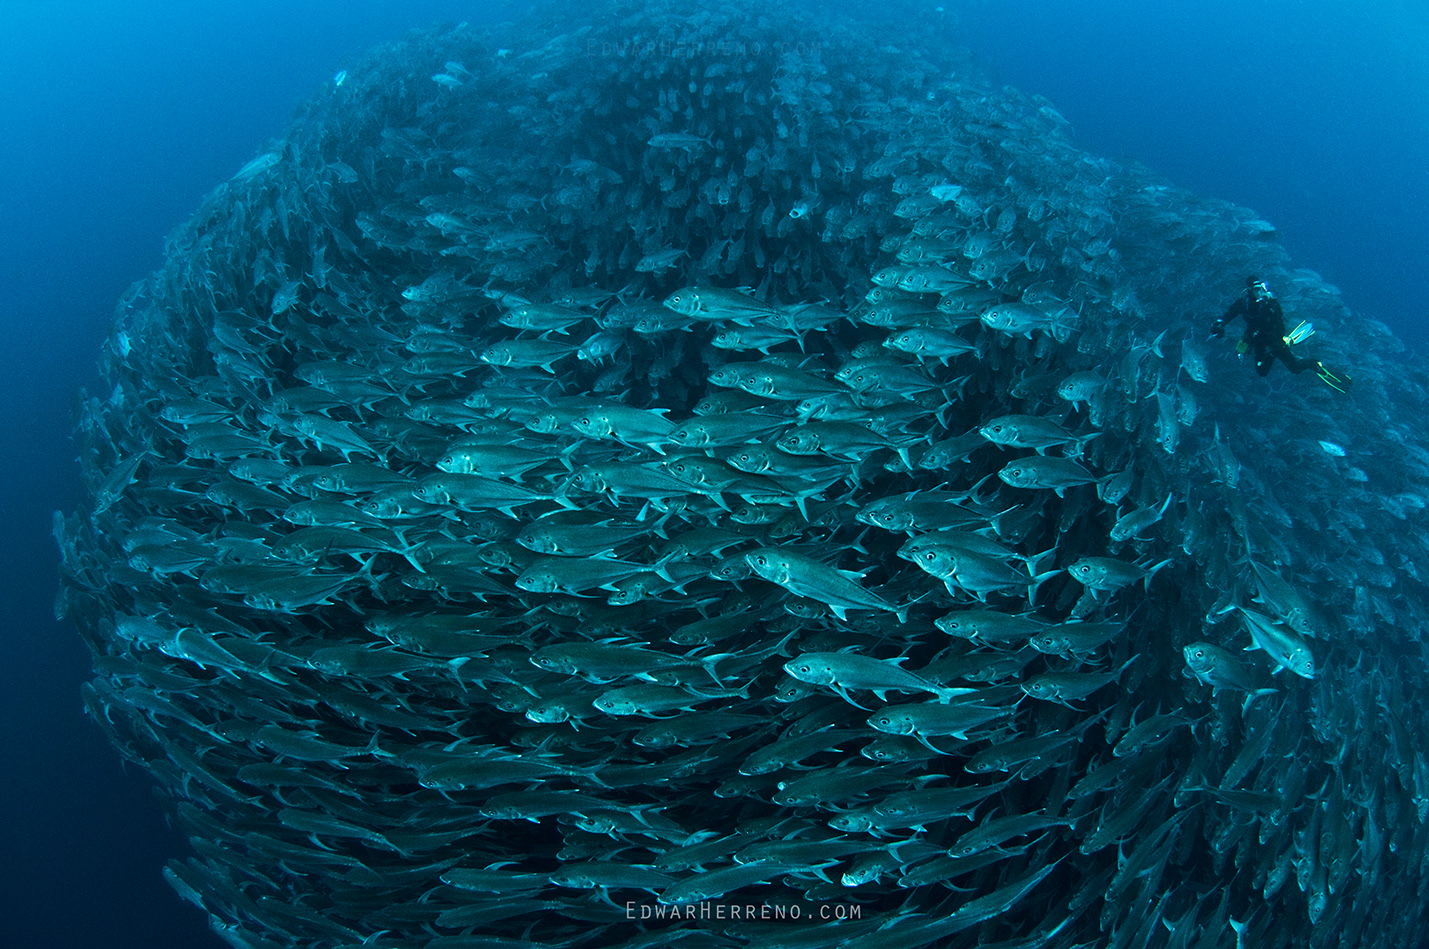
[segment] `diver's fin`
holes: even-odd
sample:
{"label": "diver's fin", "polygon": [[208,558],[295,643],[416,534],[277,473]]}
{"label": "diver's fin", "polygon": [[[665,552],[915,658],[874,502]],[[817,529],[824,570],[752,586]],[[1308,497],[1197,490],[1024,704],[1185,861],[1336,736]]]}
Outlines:
{"label": "diver's fin", "polygon": [[1321,381],[1334,390],[1341,393],[1346,393],[1353,379],[1347,374],[1337,374],[1325,367],[1323,363],[1316,362],[1316,372]]}
{"label": "diver's fin", "polygon": [[1283,338],[1287,345],[1294,345],[1299,343],[1310,337],[1314,332],[1313,324],[1306,321],[1302,321]]}

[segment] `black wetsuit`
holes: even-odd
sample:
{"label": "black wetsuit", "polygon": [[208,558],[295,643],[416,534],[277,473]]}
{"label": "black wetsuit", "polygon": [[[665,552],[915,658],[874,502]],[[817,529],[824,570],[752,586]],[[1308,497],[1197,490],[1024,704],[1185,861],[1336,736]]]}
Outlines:
{"label": "black wetsuit", "polygon": [[1279,301],[1272,297],[1258,299],[1248,290],[1213,325],[1212,332],[1214,336],[1223,335],[1225,324],[1238,317],[1245,317],[1247,326],[1243,339],[1254,352],[1257,373],[1263,377],[1269,372],[1275,359],[1279,358],[1294,374],[1319,365],[1315,360],[1300,358],[1293,353],[1284,338],[1286,334],[1283,312]]}

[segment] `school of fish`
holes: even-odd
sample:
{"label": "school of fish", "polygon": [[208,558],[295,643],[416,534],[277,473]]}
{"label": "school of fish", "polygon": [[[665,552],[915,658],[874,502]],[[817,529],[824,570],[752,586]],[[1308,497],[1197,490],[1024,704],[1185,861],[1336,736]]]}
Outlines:
{"label": "school of fish", "polygon": [[[85,706],[125,759],[147,770],[191,848],[162,872],[235,948],[376,949],[617,946],[761,947],[1408,946],[1429,939],[1429,765],[1425,759],[1429,453],[1422,425],[1429,371],[1379,324],[1352,314],[1318,275],[1292,266],[1271,225],[1244,208],[1188,194],[1136,165],[1086,155],[1049,102],[988,83],[964,54],[887,25],[829,20],[776,3],[597,2],[541,6],[516,24],[417,31],[341,73],[167,241],[165,264],[123,297],[101,363],[111,391],[81,397],[76,438],[92,502],[54,524],[64,563],[59,602],[95,655]],[[1347,396],[1279,370],[1263,380],[1206,331],[1253,273],[1319,333],[1303,345],[1355,371]]]}

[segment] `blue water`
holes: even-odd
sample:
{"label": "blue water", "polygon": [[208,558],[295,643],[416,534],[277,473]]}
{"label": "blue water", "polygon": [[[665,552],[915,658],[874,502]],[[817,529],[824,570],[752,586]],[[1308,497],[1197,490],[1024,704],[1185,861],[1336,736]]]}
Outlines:
{"label": "blue water", "polygon": [[[297,103],[368,49],[416,25],[500,17],[500,6],[455,0],[247,0],[226,7],[194,0],[4,0],[0,7],[0,447],[5,487],[0,601],[0,946],[13,949],[95,946],[198,949],[218,945],[196,910],[180,903],[158,876],[165,858],[183,852],[140,776],[127,772],[79,707],[89,657],[73,632],[50,618],[56,574],[48,512],[78,505],[79,486],[68,436],[70,401],[79,385],[97,386],[93,366],[115,299],[132,280],[158,265],[164,235],[283,128]],[[1137,160],[1192,191],[1249,206],[1277,225],[1293,257],[1340,287],[1351,308],[1382,320],[1423,353],[1429,343],[1429,223],[1429,9],[1416,0],[1381,0],[1371,17],[1322,0],[1215,0],[1198,4],[973,0],[945,6],[961,20],[961,34],[1001,81],[1047,96],[1077,127],[1076,143],[1094,153]],[[944,38],[953,18],[930,5],[907,18],[910,35]],[[1204,316],[1212,319],[1228,301],[1207,297]]]}
{"label": "blue water", "polygon": [[[1419,0],[1388,0],[1370,5],[1317,0],[1258,0],[1185,4],[1090,0],[1073,3],[976,0],[965,5],[964,23],[971,42],[1005,83],[1047,96],[1076,127],[1076,144],[1094,154],[1137,160],[1191,191],[1249,207],[1277,226],[1292,257],[1340,288],[1352,309],[1385,322],[1421,352],[1429,350],[1429,83],[1429,6]],[[1222,301],[1207,300],[1208,312]]]}

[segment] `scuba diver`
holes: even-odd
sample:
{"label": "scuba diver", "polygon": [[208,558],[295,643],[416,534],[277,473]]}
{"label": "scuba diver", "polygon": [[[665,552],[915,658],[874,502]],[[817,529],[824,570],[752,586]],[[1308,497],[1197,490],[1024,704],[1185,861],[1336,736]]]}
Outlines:
{"label": "scuba diver", "polygon": [[1238,317],[1245,317],[1246,329],[1237,350],[1241,355],[1253,349],[1257,375],[1266,376],[1277,358],[1292,372],[1297,374],[1313,367],[1321,381],[1338,392],[1346,392],[1352,380],[1347,374],[1333,372],[1321,362],[1296,356],[1289,344],[1299,342],[1311,335],[1313,329],[1303,322],[1287,336],[1282,307],[1264,281],[1256,276],[1247,277],[1247,289],[1212,326],[1211,338],[1222,338],[1227,323]]}

